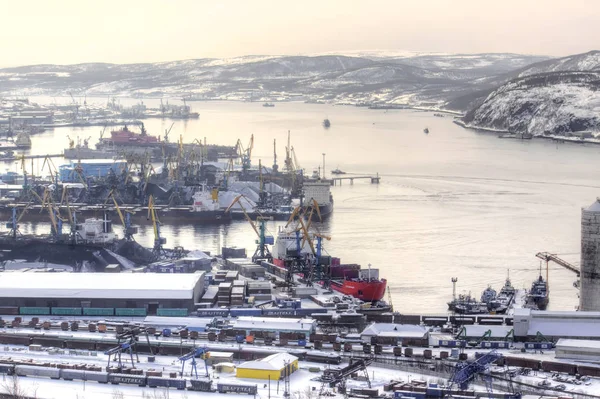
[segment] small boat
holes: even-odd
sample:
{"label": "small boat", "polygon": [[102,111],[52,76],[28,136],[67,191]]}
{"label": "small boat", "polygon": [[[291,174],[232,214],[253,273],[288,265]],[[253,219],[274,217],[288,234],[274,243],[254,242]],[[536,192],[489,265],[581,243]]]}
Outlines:
{"label": "small boat", "polygon": [[323,127],[328,128],[331,126],[330,120],[328,119],[324,119],[323,123],[322,121]]}
{"label": "small boat", "polygon": [[422,131],[426,134],[428,134],[429,133],[429,129],[427,128],[426,128]]}
{"label": "small boat", "polygon": [[344,174],[345,174],[347,173],[343,171],[338,168],[335,169],[330,172],[333,174],[339,175]]}
{"label": "small boat", "polygon": [[263,107],[274,107],[275,105],[275,104],[267,102],[266,101],[263,105]]}

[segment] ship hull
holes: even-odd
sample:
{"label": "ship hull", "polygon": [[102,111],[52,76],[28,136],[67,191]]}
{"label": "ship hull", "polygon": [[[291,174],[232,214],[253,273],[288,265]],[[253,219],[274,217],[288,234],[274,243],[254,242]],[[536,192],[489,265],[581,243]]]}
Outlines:
{"label": "ship hull", "polygon": [[349,295],[367,302],[379,301],[384,297],[387,284],[387,280],[383,279],[382,280],[368,281],[355,281],[351,280],[331,281],[330,288],[345,295]]}
{"label": "ship hull", "polygon": [[[213,211],[200,211],[196,212],[192,211],[187,207],[162,209],[157,211],[159,219],[163,224],[173,223],[182,224],[214,224],[227,223],[231,221],[231,214],[226,214],[223,210]],[[107,209],[101,206],[72,206],[77,209],[77,216],[78,220],[93,217],[102,217],[106,211],[110,219],[114,220],[118,220],[119,216],[115,209],[111,207]],[[152,225],[152,221],[147,216],[148,214],[147,207],[137,207],[124,205],[120,207],[122,211],[136,210],[134,214],[131,214],[131,222],[135,225]],[[47,211],[38,206],[31,206],[27,212],[20,217],[20,221],[25,222],[49,222],[49,216]],[[0,217],[5,220],[9,220],[12,216],[12,207],[0,205]],[[63,205],[60,209],[61,215],[68,215],[68,210]]]}

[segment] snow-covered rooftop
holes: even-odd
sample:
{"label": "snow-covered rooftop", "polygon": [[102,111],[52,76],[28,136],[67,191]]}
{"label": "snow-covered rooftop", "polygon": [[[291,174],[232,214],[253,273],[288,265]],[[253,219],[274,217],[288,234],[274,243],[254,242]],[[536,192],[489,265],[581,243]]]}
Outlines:
{"label": "snow-covered rooftop", "polygon": [[0,297],[9,298],[71,298],[94,299],[112,298],[125,299],[192,299],[193,291],[199,280],[204,278],[204,273],[184,274],[136,273],[123,273],[119,274],[107,273],[34,273],[25,275],[18,273],[0,273]]}
{"label": "snow-covered rooftop", "polygon": [[592,340],[567,339],[566,339],[562,338],[557,341],[556,346],[556,350],[565,349],[579,349],[583,348],[588,349],[593,349],[600,350],[600,341]]}
{"label": "snow-covered rooftop", "polygon": [[386,323],[374,323],[362,330],[361,336],[365,335],[368,336],[403,337],[408,337],[423,338],[428,333],[429,329],[428,327],[413,325]]}
{"label": "snow-covered rooftop", "polygon": [[310,319],[286,318],[267,318],[243,316],[232,322],[233,328],[238,329],[270,330],[273,331],[303,331],[309,333],[316,327],[316,320]]}
{"label": "snow-covered rooftop", "polygon": [[142,323],[146,326],[176,327],[199,328],[205,328],[209,324],[211,324],[214,320],[214,318],[188,317],[171,317],[151,316],[147,316]]}
{"label": "snow-covered rooftop", "polygon": [[246,362],[238,366],[238,369],[246,369],[269,370],[280,370],[284,368],[287,362],[290,364],[299,359],[298,358],[288,353],[278,353],[266,357],[262,359],[253,361]]}

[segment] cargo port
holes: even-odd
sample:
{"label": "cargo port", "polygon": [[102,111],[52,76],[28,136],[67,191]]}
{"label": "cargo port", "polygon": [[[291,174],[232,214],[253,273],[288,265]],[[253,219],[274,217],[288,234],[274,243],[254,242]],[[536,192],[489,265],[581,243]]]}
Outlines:
{"label": "cargo port", "polygon": [[[35,386],[66,398],[75,395],[166,395],[170,397],[243,394],[266,397],[303,397],[416,398],[469,397],[518,398],[524,395],[556,397],[594,397],[600,386],[600,368],[596,363],[599,313],[593,249],[597,244],[598,202],[582,211],[582,256],[581,269],[548,252],[535,255],[546,263],[529,276],[530,286],[516,288],[507,272],[501,283],[480,287],[482,295],[456,293],[461,284],[474,288],[465,278],[451,280],[453,288],[447,311],[431,314],[394,309],[389,288],[398,285],[377,262],[359,264],[350,256],[339,257],[328,249],[332,235],[321,230],[324,222],[334,214],[333,186],[382,183],[382,175],[360,173],[326,178],[325,157],[311,176],[301,167],[289,131],[281,158],[275,139],[270,167],[253,158],[254,136],[245,145],[240,138],[234,145],[169,139],[170,127],[162,134],[148,132],[142,123],[103,130],[98,142],[68,139],[64,164],[55,166],[52,157],[43,157],[43,175],[28,165],[29,158],[18,158],[21,173],[7,172],[2,178],[0,209],[8,233],[1,237],[2,269],[0,276],[0,370],[5,380],[18,381],[20,392],[33,397]],[[248,248],[223,245],[214,253],[168,243],[162,228],[173,225],[227,225],[235,222],[243,225],[257,246]],[[581,311],[550,311],[549,262],[555,262],[577,274]],[[21,233],[21,223],[38,222],[50,224],[50,235]],[[145,247],[136,242],[141,225],[151,227],[153,245]],[[122,238],[113,231],[113,222],[122,227]],[[278,221],[272,233],[267,223]]]}

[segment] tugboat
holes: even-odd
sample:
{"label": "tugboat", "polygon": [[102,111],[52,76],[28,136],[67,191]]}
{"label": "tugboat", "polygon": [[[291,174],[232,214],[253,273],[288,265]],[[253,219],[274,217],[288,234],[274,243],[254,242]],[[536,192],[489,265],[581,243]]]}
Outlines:
{"label": "tugboat", "polygon": [[343,171],[338,168],[335,169],[330,172],[330,173],[338,175],[345,174],[347,173]]}
{"label": "tugboat", "polygon": [[461,314],[476,314],[487,313],[487,306],[485,303],[477,301],[476,299],[469,294],[464,295],[462,294],[455,299],[448,303],[448,307],[450,311]]}
{"label": "tugboat", "polygon": [[331,125],[330,120],[326,118],[322,123],[323,127],[325,128],[329,128]]}

